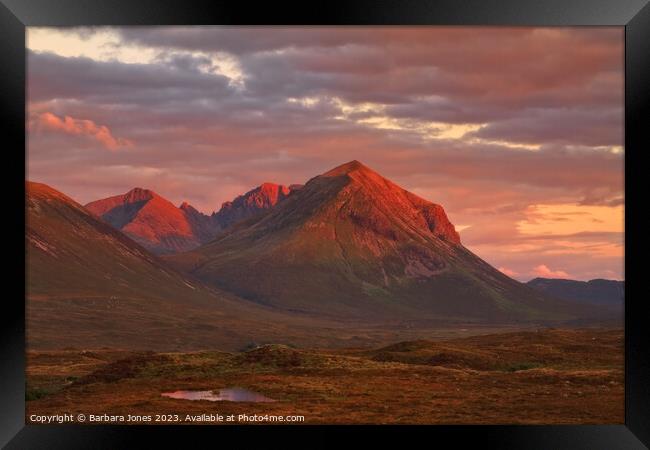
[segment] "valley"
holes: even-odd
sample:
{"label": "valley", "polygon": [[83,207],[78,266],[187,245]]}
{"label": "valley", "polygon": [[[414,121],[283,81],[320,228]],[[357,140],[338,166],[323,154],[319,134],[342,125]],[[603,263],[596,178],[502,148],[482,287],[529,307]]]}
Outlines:
{"label": "valley", "polygon": [[[304,416],[304,424],[613,424],[624,422],[623,334],[621,330],[587,329],[546,329],[492,334],[443,340],[416,340],[382,347],[337,349],[297,348],[281,345],[266,345],[239,352],[211,350],[192,352],[139,352],[111,349],[84,349],[28,352],[26,420],[30,424],[30,416],[62,413],[153,416],[152,424],[192,424],[188,416],[214,415]],[[165,397],[163,393],[180,390],[217,392],[225,388],[247,389],[276,401],[270,402],[189,400]],[[155,422],[155,415],[168,415],[170,421]]]}

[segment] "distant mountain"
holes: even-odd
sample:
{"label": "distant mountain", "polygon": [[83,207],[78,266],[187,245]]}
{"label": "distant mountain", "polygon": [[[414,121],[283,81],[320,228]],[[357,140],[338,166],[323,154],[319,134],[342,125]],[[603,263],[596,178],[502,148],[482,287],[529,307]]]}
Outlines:
{"label": "distant mountain", "polygon": [[442,206],[423,199],[403,189],[357,161],[351,161],[314,178],[288,196],[285,190],[278,190],[284,198],[265,214],[240,222],[208,243],[190,252],[168,257],[169,261],[208,283],[225,289],[245,298],[285,310],[348,317],[392,319],[417,318],[473,321],[537,320],[570,318],[580,313],[568,304],[548,297],[504,275],[465,248]]}
{"label": "distant mountain", "polygon": [[562,279],[536,278],[525,283],[530,287],[554,297],[572,302],[622,309],[624,303],[625,287],[625,282],[621,281],[600,279],[595,279],[588,281],[581,281]]}
{"label": "distant mountain", "polygon": [[280,202],[288,198],[292,191],[300,189],[301,185],[292,185],[289,187],[267,182],[244,194],[237,197],[232,201],[225,202],[218,212],[213,213],[212,218],[215,223],[222,229],[226,229],[238,222],[255,216],[274,207]]}
{"label": "distant mountain", "polygon": [[[251,303],[215,288],[207,288],[197,280],[177,272],[130,238],[98,218],[72,199],[44,184],[26,182],[26,293],[27,343],[29,348],[97,348],[101,347],[169,350],[186,349],[238,349],[251,342],[323,342],[312,336],[314,323],[304,324],[290,317]],[[142,201],[150,200],[151,193],[134,192],[134,197],[141,196]]]}
{"label": "distant mountain", "polygon": [[200,212],[185,201],[178,208],[168,200],[148,189],[135,188],[125,194],[94,201],[85,205],[86,208],[154,253],[160,255],[176,253],[191,250],[212,239],[220,232],[240,221],[248,219],[269,210],[289,196],[293,190],[300,189],[301,185],[286,186],[270,183],[265,183],[260,186],[223,204],[220,210],[209,216]]}
{"label": "distant mountain", "polygon": [[209,216],[201,213],[185,202],[178,208],[170,202],[149,189],[135,188],[125,194],[91,202],[84,207],[156,254],[164,254],[190,250],[209,240],[215,236],[220,229]]}

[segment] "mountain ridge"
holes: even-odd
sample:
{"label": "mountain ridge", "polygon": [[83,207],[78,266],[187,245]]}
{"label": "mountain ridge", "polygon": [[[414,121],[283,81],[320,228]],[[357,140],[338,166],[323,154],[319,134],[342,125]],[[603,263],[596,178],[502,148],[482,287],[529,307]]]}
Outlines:
{"label": "mountain ridge", "polygon": [[286,199],[296,187],[288,187],[284,185],[267,182],[265,182],[260,185],[238,196],[231,201],[224,202],[219,211],[215,212],[211,215],[212,220],[219,224],[222,229],[226,229],[239,221],[247,219],[274,207],[280,202]]}
{"label": "mountain ridge", "polygon": [[296,185],[288,186],[266,182],[237,197],[232,201],[224,202],[220,210],[209,215],[201,212],[185,201],[177,207],[168,200],[152,190],[136,187],[126,193],[97,200],[86,204],[87,209],[117,229],[123,232],[149,250],[159,255],[170,254],[191,250],[212,239],[218,234],[240,221],[250,218],[271,208],[288,197],[293,190],[300,188]]}
{"label": "mountain ridge", "polygon": [[209,217],[200,213],[185,202],[180,208],[151,190],[136,187],[126,193],[91,202],[84,207],[156,254],[170,253],[192,249],[213,237],[218,230],[213,227]]}
{"label": "mountain ridge", "polygon": [[[118,293],[134,295],[138,293],[146,295],[155,295],[155,287],[164,280],[172,280],[183,290],[195,290],[188,279],[165,265],[136,242],[92,214],[85,208],[66,195],[42,183],[26,181],[27,226],[26,233],[28,249],[28,272],[32,272],[28,285],[32,294],[46,295],[55,293],[59,288],[66,290],[75,289],[80,293],[87,291],[96,293],[105,287],[110,297]],[[58,270],[68,273],[59,280],[49,276],[47,272],[53,270],[55,266],[60,266]],[[114,279],[115,273],[123,274],[124,279]],[[94,277],[87,275],[92,269],[97,269]],[[112,267],[113,275],[103,270]]]}
{"label": "mountain ridge", "polygon": [[571,316],[570,308],[565,303],[551,299],[506,276],[462,246],[459,235],[447,217],[443,207],[412,194],[356,160],[336,167],[310,179],[304,186],[265,214],[240,223],[195,250],[167,258],[171,263],[191,273],[204,281],[256,302],[290,310],[355,316],[440,317],[454,318],[463,317],[473,320],[525,320],[558,319]]}
{"label": "mountain ridge", "polygon": [[538,277],[527,282],[526,284],[540,291],[559,299],[585,304],[589,304],[607,307],[621,312],[624,305],[625,289],[625,282],[620,280],[608,280],[599,278],[586,281],[582,281],[567,279],[554,279]]}

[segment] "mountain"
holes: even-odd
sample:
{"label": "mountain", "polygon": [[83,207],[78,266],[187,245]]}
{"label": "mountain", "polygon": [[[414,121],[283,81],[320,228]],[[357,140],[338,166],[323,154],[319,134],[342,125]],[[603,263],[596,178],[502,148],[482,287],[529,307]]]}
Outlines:
{"label": "mountain", "polygon": [[288,198],[292,191],[300,189],[301,185],[292,185],[289,187],[267,182],[244,194],[237,197],[232,201],[225,202],[218,212],[213,213],[212,219],[221,229],[225,229],[242,220],[248,219],[276,206],[280,202]]}
{"label": "mountain", "polygon": [[575,310],[565,303],[548,297],[506,276],[465,248],[442,206],[423,199],[403,189],[357,161],[351,161],[312,179],[264,214],[240,222],[208,243],[190,252],[167,257],[168,261],[204,281],[256,302],[285,310],[339,317],[357,317],[367,319],[437,319],[466,321],[551,320],[573,317]]}
{"label": "mountain", "polygon": [[588,304],[622,310],[624,304],[625,286],[625,282],[621,281],[600,279],[595,279],[588,281],[581,281],[562,279],[534,278],[526,283],[529,286],[556,298],[583,304]]}
{"label": "mountain", "polygon": [[125,194],[111,197],[89,203],[85,207],[111,225],[124,233],[146,248],[157,254],[163,254],[189,250],[194,248],[214,237],[219,230],[219,226],[214,224],[210,217],[199,212],[185,202],[179,207],[174,206],[171,202],[150,190],[139,188],[135,188]]}
{"label": "mountain", "polygon": [[185,201],[178,207],[149,189],[135,188],[125,194],[94,201],[85,205],[86,208],[154,253],[160,255],[176,253],[191,250],[212,239],[220,232],[242,220],[248,219],[264,212],[288,197],[292,191],[300,189],[301,185],[286,186],[270,183],[264,183],[258,187],[223,204],[220,210],[209,216],[200,212]]}
{"label": "mountain", "polygon": [[26,234],[28,249],[28,290],[31,295],[55,296],[64,293],[71,296],[96,295],[108,297],[118,295],[158,297],[163,286],[178,295],[185,295],[195,289],[184,277],[166,266],[142,247],[107,224],[93,216],[83,207],[68,197],[44,184],[27,182],[27,227]]}
{"label": "mountain", "polygon": [[[306,342],[322,344],[322,338],[313,336],[315,326],[251,303],[218,289],[205,287],[197,280],[177,272],[130,238],[98,218],[72,199],[44,184],[26,182],[26,294],[27,339],[29,348],[96,348],[100,347],[171,350],[194,349],[238,349],[251,342]],[[133,192],[145,200],[153,194],[144,192]]]}

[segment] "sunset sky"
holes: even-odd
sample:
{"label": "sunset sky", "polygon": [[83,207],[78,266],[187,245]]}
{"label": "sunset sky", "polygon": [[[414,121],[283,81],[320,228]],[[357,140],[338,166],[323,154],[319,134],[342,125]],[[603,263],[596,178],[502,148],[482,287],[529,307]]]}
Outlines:
{"label": "sunset sky", "polygon": [[28,179],[48,184],[82,203],[122,193],[136,186],[151,189],[177,204],[186,200],[208,215],[226,201],[266,181],[285,184],[298,183],[355,158],[408,190],[445,207],[465,246],[510,276],[523,281],[539,276],[587,280],[594,278],[623,279],[624,196],[623,183],[623,28],[577,28],[375,27],[350,28],[328,27],[292,28],[270,27],[128,27],[120,28],[28,28]]}

